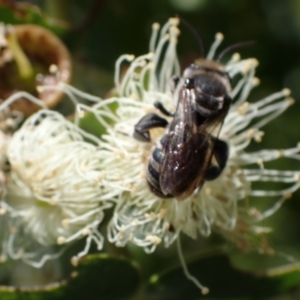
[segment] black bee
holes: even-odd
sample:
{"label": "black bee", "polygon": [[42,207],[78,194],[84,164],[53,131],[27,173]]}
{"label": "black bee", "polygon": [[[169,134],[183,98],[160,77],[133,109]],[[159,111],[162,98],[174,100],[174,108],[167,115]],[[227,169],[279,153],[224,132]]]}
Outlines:
{"label": "black bee", "polygon": [[204,59],[200,59],[185,69],[181,78],[174,77],[174,97],[177,104],[175,113],[169,113],[160,101],[153,104],[163,114],[173,118],[169,125],[167,120],[154,113],[147,114],[135,125],[134,136],[137,140],[150,142],[150,129],[158,127],[167,128],[166,133],[160,141],[160,145],[155,148],[149,161],[147,175],[147,180],[150,190],[159,197],[164,198],[175,197],[179,200],[183,200],[192,194],[195,189],[201,187],[205,181],[216,179],[224,169],[228,160],[229,150],[227,143],[218,138],[219,133],[230,106],[232,100],[230,96],[231,88],[230,79],[223,66],[218,62],[223,55],[235,48],[243,46],[249,43],[243,43],[234,45],[224,50],[216,61],[211,61]]}

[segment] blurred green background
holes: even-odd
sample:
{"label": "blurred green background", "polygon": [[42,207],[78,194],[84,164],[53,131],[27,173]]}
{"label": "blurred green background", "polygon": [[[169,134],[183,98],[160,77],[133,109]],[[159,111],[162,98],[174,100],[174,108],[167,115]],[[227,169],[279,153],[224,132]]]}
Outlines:
{"label": "blurred green background", "polygon": [[[123,53],[139,55],[147,52],[153,22],[165,23],[168,18],[178,14],[190,22],[202,36],[207,48],[211,45],[216,32],[222,32],[225,36],[224,47],[240,41],[255,40],[255,45],[240,50],[242,57],[255,57],[261,62],[256,72],[262,83],[251,94],[249,101],[255,101],[269,94],[287,87],[291,89],[295,103],[293,107],[264,128],[266,134],[262,143],[251,146],[249,150],[269,148],[287,148],[294,147],[300,139],[300,0],[153,0],[149,1],[137,0],[55,0],[17,1],[1,0],[0,5],[0,20],[9,23],[35,23],[51,29],[63,39],[71,52],[74,66],[73,86],[104,98],[113,86],[114,61]],[[3,292],[2,299],[84,299],[135,299],[198,299],[202,298],[199,292],[182,274],[181,267],[174,267],[178,263],[175,247],[166,250],[161,247],[150,257],[137,248],[118,249],[106,244],[104,251],[116,256],[110,258],[117,267],[100,269],[107,263],[105,256],[99,259],[94,269],[81,266],[83,275],[78,277],[83,282],[70,284],[67,289],[59,285],[56,294],[45,292]],[[213,291],[206,299],[268,299],[273,300],[300,299],[300,276],[299,267],[295,263],[295,272],[288,270],[275,278],[258,278],[250,274],[232,269],[223,251],[211,252],[207,258],[205,250],[220,244],[220,238],[212,236],[209,240],[201,239],[197,242],[183,239],[185,256],[196,260],[190,267],[195,276]],[[232,250],[231,260],[242,269],[260,269],[286,264],[290,262],[283,256],[290,255],[300,260],[300,192],[296,192],[278,213],[262,224],[275,228],[269,237],[278,254],[271,258],[254,254],[248,255],[241,255]],[[0,272],[3,285],[23,284],[25,280],[16,276],[20,272],[31,274],[24,283],[34,285],[43,283],[40,277],[45,277],[45,283],[70,277],[71,268],[66,263],[56,262],[38,271],[12,263]],[[185,29],[181,28],[178,49],[181,64],[184,68],[199,55],[199,49],[194,37]],[[280,161],[266,166],[282,169],[300,170],[300,163]],[[134,259],[139,267],[128,262],[125,270],[117,258],[121,255]],[[114,286],[121,289],[119,294],[109,294]],[[89,286],[85,283],[87,278],[95,279],[94,285]],[[29,3],[37,6],[24,8],[20,3]],[[165,271],[161,277],[150,277],[160,271]],[[73,288],[74,284],[84,291],[83,295]],[[124,277],[128,274],[128,282],[124,290]],[[102,281],[107,282],[104,288],[98,285]],[[258,203],[262,208],[270,203]],[[151,284],[147,286],[148,278],[152,278]]]}

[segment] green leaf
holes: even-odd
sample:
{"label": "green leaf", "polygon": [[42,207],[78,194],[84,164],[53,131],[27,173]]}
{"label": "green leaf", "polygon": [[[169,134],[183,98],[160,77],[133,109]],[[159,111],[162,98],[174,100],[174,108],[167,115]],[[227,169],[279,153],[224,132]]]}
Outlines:
{"label": "green leaf", "polygon": [[67,285],[64,299],[80,300],[85,299],[94,300],[125,299],[136,291],[141,281],[139,269],[136,264],[124,258],[116,257],[105,254],[99,254],[97,255],[89,255],[79,265],[76,276],[72,280],[69,285]]}
{"label": "green leaf", "polygon": [[62,295],[63,289],[63,283],[57,283],[53,284],[50,284],[42,287],[28,288],[21,288],[6,286],[0,286],[0,299],[11,300],[57,300],[64,299]]}
{"label": "green leaf", "polygon": [[[106,127],[99,123],[99,122],[93,113],[88,112],[81,118],[80,119],[79,126],[85,131],[89,133],[98,137],[106,133]],[[112,103],[106,106],[113,112],[115,112],[118,106],[118,104],[116,103]],[[108,123],[108,124],[112,124],[112,120],[106,117],[103,117],[104,121]]]}
{"label": "green leaf", "polygon": [[264,299],[269,296],[280,294],[289,291],[290,289],[300,285],[300,264],[294,264],[290,266],[254,272],[248,272],[236,269],[232,266],[228,257],[223,254],[208,256],[193,262],[188,265],[190,273],[194,276],[204,285],[210,288],[210,294],[202,296],[200,291],[192,282],[187,279],[183,273],[182,267],[177,267],[174,269],[152,276],[148,290],[148,299],[164,300],[166,299],[179,300],[183,299],[187,300],[192,299],[235,299]]}
{"label": "green leaf", "polygon": [[117,257],[105,254],[98,254],[96,255],[90,255],[81,260],[75,272],[73,272],[70,279],[40,287],[28,288],[21,287],[0,286],[0,299],[11,300],[64,300],[68,299],[77,300],[87,299],[92,300],[105,300],[120,299],[124,300],[136,292],[141,282],[140,270],[136,263],[121,257]]}

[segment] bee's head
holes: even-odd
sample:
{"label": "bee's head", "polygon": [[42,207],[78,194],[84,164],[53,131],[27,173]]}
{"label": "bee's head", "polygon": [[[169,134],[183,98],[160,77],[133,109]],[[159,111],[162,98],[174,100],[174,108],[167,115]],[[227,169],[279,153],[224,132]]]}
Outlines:
{"label": "bee's head", "polygon": [[194,98],[194,102],[196,106],[195,109],[206,116],[218,113],[219,111],[223,110],[224,104],[224,99],[229,97],[231,89],[230,79],[228,75],[225,71],[222,65],[213,61],[202,60],[198,60],[197,63],[191,65],[184,70],[182,81],[183,79],[184,88],[190,90]]}
{"label": "bee's head", "polygon": [[[230,102],[231,84],[230,78],[224,67],[220,62],[223,57],[234,50],[243,47],[253,44],[253,41],[248,41],[234,44],[226,48],[219,54],[215,60],[210,60],[206,58],[205,49],[202,38],[199,34],[187,21],[180,17],[179,18],[182,23],[195,37],[200,47],[201,54],[201,58],[196,61],[184,70],[181,82],[180,88],[186,89],[190,90],[191,94],[194,99],[195,110],[205,116],[211,116],[228,109],[228,103]],[[224,36],[220,33],[216,35],[216,39],[218,46]],[[208,58],[212,56],[212,54],[208,54]]]}

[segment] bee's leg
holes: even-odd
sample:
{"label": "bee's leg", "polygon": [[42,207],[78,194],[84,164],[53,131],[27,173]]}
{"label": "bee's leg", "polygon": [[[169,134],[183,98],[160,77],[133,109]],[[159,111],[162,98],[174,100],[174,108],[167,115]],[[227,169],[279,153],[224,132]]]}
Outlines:
{"label": "bee's leg", "polygon": [[137,140],[145,142],[150,142],[151,139],[149,130],[153,128],[161,127],[164,128],[168,125],[168,121],[158,115],[153,113],[149,113],[142,118],[140,120],[134,127],[134,133],[133,135]]}
{"label": "bee's leg", "polygon": [[157,101],[155,103],[154,101],[154,106],[163,114],[166,116],[173,117],[175,114],[168,111],[161,102]]}
{"label": "bee's leg", "polygon": [[204,178],[206,179],[204,180],[213,180],[217,178],[221,173],[225,167],[228,159],[229,153],[229,149],[227,143],[219,139],[215,139],[214,144],[214,150],[213,155],[218,165],[212,164],[209,166]]}

